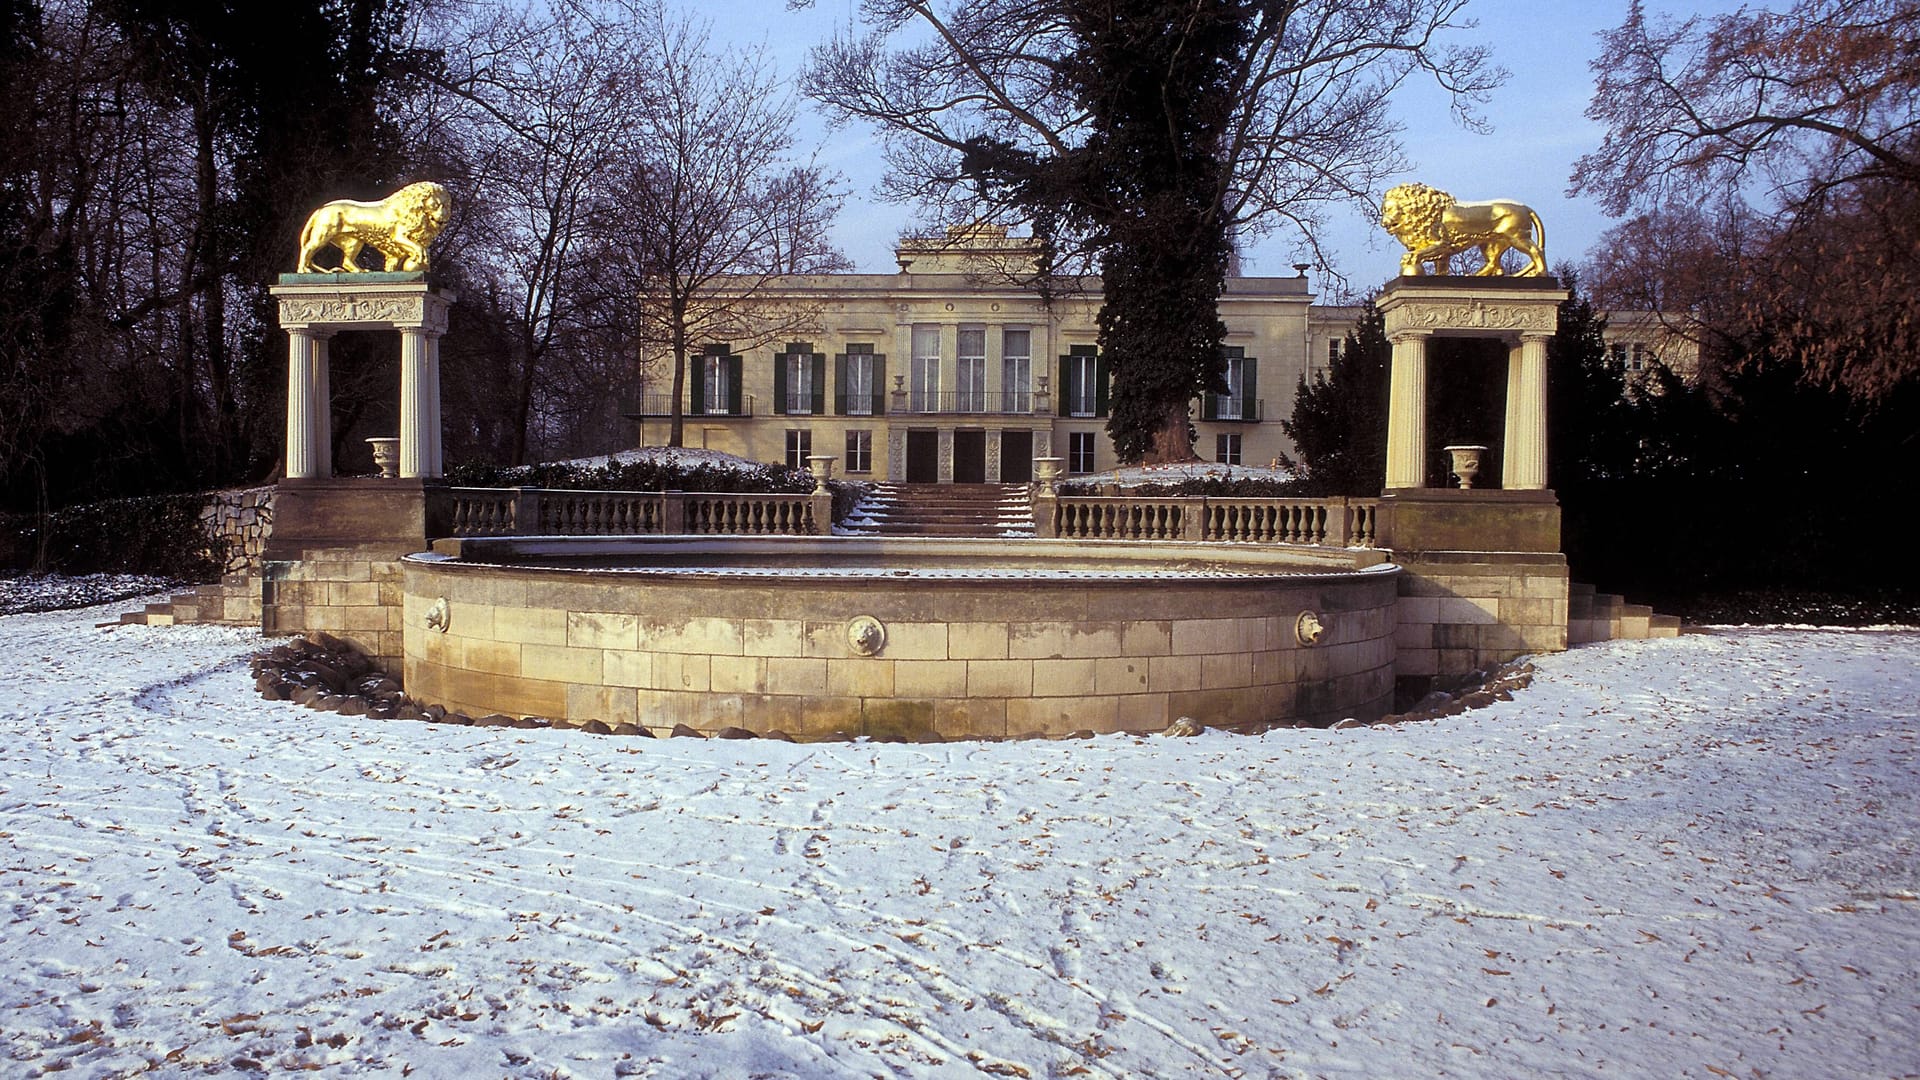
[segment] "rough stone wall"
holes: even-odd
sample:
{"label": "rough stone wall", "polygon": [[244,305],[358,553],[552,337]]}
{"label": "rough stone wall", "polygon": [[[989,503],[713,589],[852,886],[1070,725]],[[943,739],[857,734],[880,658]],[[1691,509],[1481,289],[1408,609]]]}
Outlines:
{"label": "rough stone wall", "polygon": [[201,520],[209,538],[226,541],[228,554],[223,573],[257,575],[261,569],[265,547],[272,534],[275,489],[272,485],[258,488],[212,492],[201,512]]}

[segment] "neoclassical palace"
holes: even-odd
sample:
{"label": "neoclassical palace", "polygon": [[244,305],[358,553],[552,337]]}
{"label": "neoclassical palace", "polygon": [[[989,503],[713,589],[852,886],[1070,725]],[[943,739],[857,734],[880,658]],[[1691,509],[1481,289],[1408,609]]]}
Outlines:
{"label": "neoclassical palace", "polygon": [[[1117,466],[1106,430],[1109,373],[1097,345],[1098,279],[1071,279],[1047,303],[1030,283],[1035,243],[998,226],[952,228],[944,239],[904,241],[896,251],[899,273],[794,276],[761,296],[783,325],[806,327],[744,341],[707,343],[690,361],[682,404],[685,445],[798,466],[810,455],[833,455],[850,478],[931,483],[1028,482],[1034,457],[1059,457],[1068,475],[1100,472]],[[1290,415],[1298,382],[1325,371],[1358,318],[1358,307],[1315,304],[1304,266],[1294,277],[1229,277],[1219,308],[1226,335],[1228,394],[1206,394],[1193,405],[1196,453],[1210,461],[1263,466],[1294,450],[1279,422]],[[643,444],[664,439],[669,411],[664,393],[629,404]],[[1652,332],[1644,322],[1622,325],[1621,359],[1632,368],[1651,356]],[[656,384],[669,385],[670,362],[654,364]]]}
{"label": "neoclassical palace", "polygon": [[[790,322],[798,310],[811,328],[765,344],[711,343],[690,361],[684,407],[686,444],[763,460],[800,464],[808,454],[836,455],[840,471],[854,478],[915,482],[1028,482],[1034,457],[1060,457],[1067,473],[1093,473],[1117,465],[1106,432],[1109,372],[1097,346],[1098,279],[1072,279],[1047,303],[1026,280],[1036,250],[1030,237],[1010,237],[1002,227],[956,227],[941,241],[905,241],[896,251],[899,273],[795,276],[763,301]],[[1219,307],[1226,337],[1228,391],[1195,402],[1196,450],[1205,458],[1236,464],[1265,465],[1292,447],[1280,430],[1301,375],[1323,368],[1351,324],[1354,309],[1315,307],[1303,272],[1293,277],[1231,277]],[[658,397],[630,414],[642,425],[642,441],[657,441],[665,430],[666,401]]]}

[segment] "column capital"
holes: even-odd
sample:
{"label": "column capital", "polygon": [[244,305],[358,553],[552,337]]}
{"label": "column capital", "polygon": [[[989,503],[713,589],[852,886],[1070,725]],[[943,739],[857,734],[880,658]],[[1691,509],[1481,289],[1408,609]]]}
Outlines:
{"label": "column capital", "polygon": [[1386,335],[1391,344],[1398,345],[1415,342],[1420,342],[1432,336],[1432,330],[1426,329],[1400,328]]}
{"label": "column capital", "polygon": [[1528,330],[1520,333],[1520,339],[1523,344],[1532,342],[1545,343],[1550,341],[1556,336],[1556,332],[1540,330]]}

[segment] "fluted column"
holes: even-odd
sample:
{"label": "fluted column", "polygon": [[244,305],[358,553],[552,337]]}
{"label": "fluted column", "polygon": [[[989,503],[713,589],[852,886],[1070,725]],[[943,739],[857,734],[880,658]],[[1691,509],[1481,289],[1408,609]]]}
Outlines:
{"label": "fluted column", "polygon": [[1407,332],[1393,336],[1385,488],[1416,488],[1424,486],[1426,457],[1426,334]]}
{"label": "fluted column", "polygon": [[401,327],[401,370],[399,472],[400,478],[420,478],[433,475],[432,424],[431,406],[434,381],[428,358],[428,337],[423,327]]}
{"label": "fluted column", "polygon": [[425,343],[429,384],[429,417],[427,434],[431,464],[428,476],[439,477],[444,475],[443,429],[441,410],[440,358],[439,346],[441,334],[429,331],[426,336]]}
{"label": "fluted column", "polygon": [[316,403],[320,390],[314,332],[306,328],[289,329],[288,397],[286,423],[285,476],[290,479],[316,478],[328,475],[321,471],[322,444],[315,429]]}
{"label": "fluted column", "polygon": [[311,429],[315,447],[316,475],[322,477],[333,476],[331,418],[330,353],[331,331],[312,331],[314,367],[313,392],[311,399]]}
{"label": "fluted column", "polygon": [[1520,448],[1513,435],[1522,425],[1524,395],[1521,382],[1521,374],[1523,367],[1523,345],[1517,342],[1509,347],[1509,364],[1506,383],[1504,434],[1502,442],[1502,487],[1513,487]]}
{"label": "fluted column", "polygon": [[1506,437],[1506,473],[1504,486],[1509,489],[1538,490],[1547,487],[1547,362],[1549,334],[1534,332],[1523,334],[1518,356],[1510,363],[1509,392],[1518,402],[1518,409],[1509,403]]}

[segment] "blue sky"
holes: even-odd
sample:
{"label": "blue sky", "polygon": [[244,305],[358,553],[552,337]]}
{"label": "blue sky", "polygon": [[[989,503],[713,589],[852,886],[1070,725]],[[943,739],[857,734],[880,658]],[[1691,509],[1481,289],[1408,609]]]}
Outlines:
{"label": "blue sky", "polygon": [[[1412,171],[1406,176],[1444,188],[1461,199],[1514,198],[1534,205],[1546,223],[1549,261],[1579,260],[1611,223],[1589,199],[1569,199],[1565,194],[1574,159],[1599,145],[1603,132],[1583,115],[1594,83],[1589,63],[1598,50],[1596,34],[1622,22],[1627,0],[1476,0],[1468,7],[1479,28],[1459,34],[1457,41],[1491,43],[1496,61],[1512,74],[1483,110],[1493,127],[1485,135],[1464,131],[1448,114],[1443,96],[1424,85],[1411,85],[1394,104]],[[865,272],[891,272],[893,241],[911,220],[911,209],[877,201],[871,194],[880,164],[869,131],[856,127],[831,133],[803,100],[804,140],[821,145],[820,161],[845,175],[852,195],[836,229],[839,246]],[[825,39],[854,13],[855,0],[817,0],[813,10],[787,12],[782,0],[754,0],[715,20],[715,39],[768,48],[785,76],[799,70],[809,45]],[[1322,239],[1340,269],[1357,288],[1365,289],[1396,274],[1399,248],[1373,221],[1356,211],[1334,217]],[[1287,275],[1302,257],[1295,238],[1281,233],[1246,252],[1246,273]],[[1683,14],[1731,10],[1738,5],[1720,0],[1689,4],[1650,0],[1648,12]]]}

